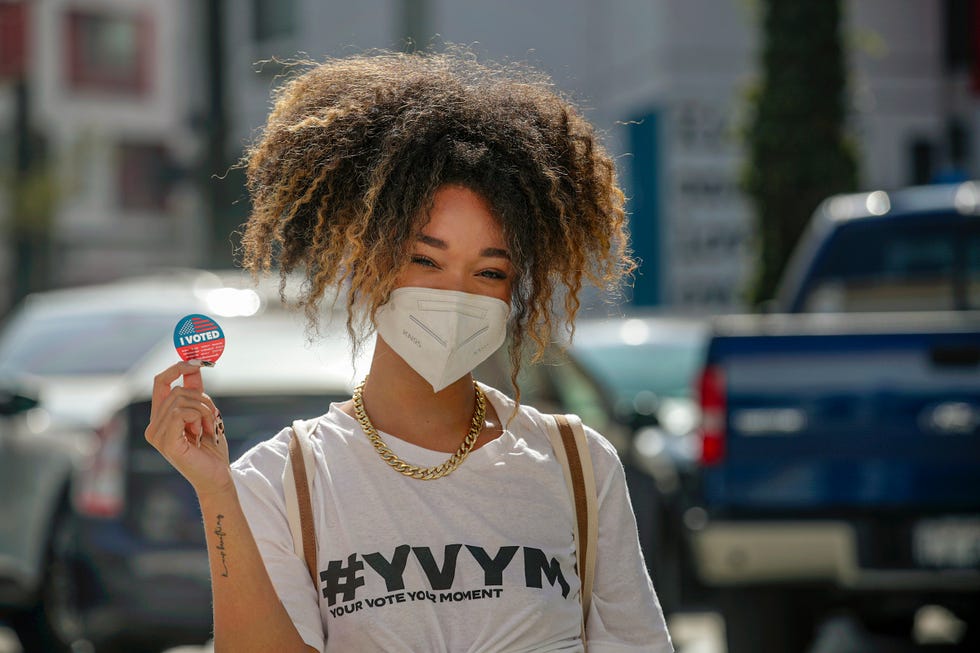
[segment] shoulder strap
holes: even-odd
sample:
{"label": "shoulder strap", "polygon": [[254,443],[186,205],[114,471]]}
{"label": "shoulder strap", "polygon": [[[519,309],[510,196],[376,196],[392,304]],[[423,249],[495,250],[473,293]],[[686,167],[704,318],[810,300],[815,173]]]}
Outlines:
{"label": "shoulder strap", "polygon": [[598,537],[597,494],[593,466],[583,425],[576,415],[552,415],[556,428],[549,428],[552,444],[557,457],[562,464],[567,484],[571,494],[576,515],[575,539],[577,550],[577,560],[576,567],[582,583],[581,597],[583,616],[583,641],[585,641],[585,628],[591,605]]}
{"label": "shoulder strap", "polygon": [[283,476],[287,517],[294,544],[294,551],[305,560],[314,588],[319,585],[316,572],[317,566],[317,549],[310,488],[310,482],[313,477],[313,458],[310,441],[309,424],[298,420],[293,423],[288,457]]}

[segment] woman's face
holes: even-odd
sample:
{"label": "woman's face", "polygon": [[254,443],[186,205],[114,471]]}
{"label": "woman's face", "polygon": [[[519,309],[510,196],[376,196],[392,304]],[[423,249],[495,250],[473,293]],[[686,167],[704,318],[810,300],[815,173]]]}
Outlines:
{"label": "woman's face", "polygon": [[503,232],[483,197],[466,187],[448,184],[436,191],[428,222],[421,230],[412,246],[412,254],[410,262],[397,277],[396,287],[416,287],[452,290],[493,297],[509,303],[514,273]]}

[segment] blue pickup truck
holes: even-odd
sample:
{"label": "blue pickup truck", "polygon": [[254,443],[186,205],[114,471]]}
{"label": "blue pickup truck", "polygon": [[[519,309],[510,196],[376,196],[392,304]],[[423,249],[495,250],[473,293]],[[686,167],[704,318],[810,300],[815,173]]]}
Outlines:
{"label": "blue pickup truck", "polygon": [[967,624],[962,650],[980,650],[980,184],[968,183],[833,197],[822,203],[789,266],[775,306],[779,313],[720,317],[714,321],[698,386],[702,412],[700,468],[694,502],[684,515],[692,561],[701,582],[713,589],[725,619],[728,653],[803,653],[822,617],[847,611],[871,630],[909,635],[917,609],[939,604]]}

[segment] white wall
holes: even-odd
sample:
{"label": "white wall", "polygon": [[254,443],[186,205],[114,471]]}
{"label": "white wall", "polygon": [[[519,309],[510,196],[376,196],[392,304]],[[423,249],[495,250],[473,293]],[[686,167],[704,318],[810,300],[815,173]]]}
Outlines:
{"label": "white wall", "polygon": [[942,23],[941,4],[930,0],[907,0],[899,4],[886,0],[851,0],[847,5],[848,32],[853,48],[851,76],[855,129],[859,139],[861,182],[864,188],[893,188],[907,183],[910,175],[909,145],[912,138],[919,136],[935,140],[942,140],[946,107],[944,101]]}

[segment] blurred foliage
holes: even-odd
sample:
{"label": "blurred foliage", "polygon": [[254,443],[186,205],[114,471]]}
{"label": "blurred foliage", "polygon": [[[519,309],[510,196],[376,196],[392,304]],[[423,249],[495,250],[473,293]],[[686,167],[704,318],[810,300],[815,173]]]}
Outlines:
{"label": "blurred foliage", "polygon": [[53,169],[49,166],[34,166],[24,174],[16,176],[11,175],[5,179],[6,194],[10,199],[10,206],[7,223],[3,229],[9,233],[20,233],[46,235],[50,232],[53,213],[59,196],[59,185]]}
{"label": "blurred foliage", "polygon": [[783,0],[762,0],[762,81],[749,96],[749,123],[745,132],[748,155],[741,182],[753,205],[756,218],[758,260],[747,298],[754,306],[772,298],[785,265],[818,203],[829,195],[854,190],[857,184],[856,149],[846,133],[847,110],[846,57],[841,30],[841,0],[822,0],[818,2],[787,2]]}
{"label": "blurred foliage", "polygon": [[49,287],[53,223],[54,211],[61,197],[61,189],[55,168],[40,158],[24,169],[3,175],[0,179],[1,193],[6,205],[0,213],[4,218],[0,227],[0,236],[9,243],[12,259],[9,303],[13,305],[29,293]]}

